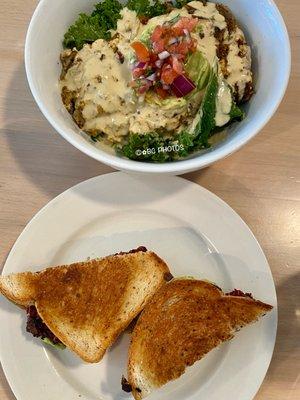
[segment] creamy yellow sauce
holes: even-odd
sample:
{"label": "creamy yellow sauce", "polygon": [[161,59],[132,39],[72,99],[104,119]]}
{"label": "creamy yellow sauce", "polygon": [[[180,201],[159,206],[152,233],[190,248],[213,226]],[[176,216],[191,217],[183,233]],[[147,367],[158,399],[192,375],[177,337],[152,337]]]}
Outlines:
{"label": "creamy yellow sauce", "polygon": [[136,38],[141,30],[143,30],[143,26],[137,16],[136,12],[125,8],[120,12],[122,18],[118,20],[117,25],[117,30],[112,33],[120,35],[120,39],[115,40],[116,45],[121,53],[129,60],[134,54],[133,50],[130,45]]}
{"label": "creamy yellow sauce", "polygon": [[[82,126],[83,131],[93,134],[100,132],[104,133],[109,141],[113,143],[121,142],[130,132],[134,133],[143,134],[162,129],[174,134],[188,124],[198,124],[193,120],[201,103],[201,96],[196,98],[196,103],[192,105],[187,101],[171,107],[149,102],[142,96],[137,97],[129,84],[132,78],[131,69],[134,53],[130,43],[136,40],[144,40],[156,26],[170,20],[178,15],[192,17],[187,8],[172,11],[168,14],[152,18],[146,25],[142,25],[135,12],[124,8],[121,12],[121,18],[117,23],[117,30],[112,32],[113,38],[110,42],[99,39],[91,45],[85,45],[82,50],[78,51],[73,64],[66,73],[60,83],[62,89],[76,93],[76,101],[75,108],[79,110],[83,121]],[[187,4],[194,9],[193,15],[199,18],[198,29],[191,34],[197,43],[197,48],[207,59],[211,66],[218,65],[217,50],[218,41],[215,36],[215,29],[224,30],[224,42],[228,45],[227,70],[229,75],[225,77],[228,84],[222,83],[222,73],[219,67],[218,72],[220,76],[218,96],[216,102],[216,126],[224,126],[229,120],[229,114],[232,104],[232,99],[230,87],[237,88],[241,99],[247,83],[252,81],[251,64],[251,49],[245,45],[243,49],[245,57],[241,58],[239,54],[241,50],[238,44],[239,39],[244,39],[244,33],[238,28],[229,34],[224,16],[220,14],[214,3],[204,4],[198,1],[193,1]],[[124,56],[124,63],[120,62],[116,56],[116,50]],[[199,120],[202,115],[198,114]]]}
{"label": "creamy yellow sauce", "polygon": [[229,114],[231,110],[232,104],[232,97],[231,92],[229,87],[224,81],[220,80],[219,81],[219,85],[218,94],[216,100],[216,111],[215,122],[217,127],[220,127],[225,125],[229,122],[230,118]]}
{"label": "creamy yellow sauce", "polygon": [[216,7],[216,3],[207,2],[205,6],[201,1],[193,1],[188,3],[188,5],[196,10],[193,15],[205,19],[210,20],[213,24],[216,27],[222,30],[226,28],[226,22],[224,16],[220,14]]}
{"label": "creamy yellow sauce", "polygon": [[244,40],[244,34],[238,27],[236,30],[227,41],[229,45],[229,53],[227,58],[228,62],[227,68],[229,75],[226,81],[233,87],[237,85],[239,93],[239,97],[242,98],[245,88],[246,84],[252,81],[251,62],[251,50],[249,46],[243,46],[244,57],[239,57],[240,48],[237,43],[239,39]]}

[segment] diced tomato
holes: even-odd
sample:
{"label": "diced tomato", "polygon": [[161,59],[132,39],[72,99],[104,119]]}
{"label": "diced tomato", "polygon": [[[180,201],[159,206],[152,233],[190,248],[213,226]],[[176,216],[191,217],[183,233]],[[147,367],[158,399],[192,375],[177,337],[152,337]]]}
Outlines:
{"label": "diced tomato", "polygon": [[156,54],[157,52],[157,54],[162,52],[163,50],[164,52],[165,47],[165,43],[164,39],[160,39],[157,41],[153,42],[153,49]]}
{"label": "diced tomato", "polygon": [[172,29],[173,34],[175,37],[182,36],[183,34],[183,29],[185,29],[181,26],[173,26]]}
{"label": "diced tomato", "polygon": [[177,59],[181,61],[185,60],[186,56],[181,54],[176,54]]}
{"label": "diced tomato", "polygon": [[171,54],[175,54],[176,52],[177,47],[177,43],[173,43],[175,44],[169,45],[166,47],[167,51]]}
{"label": "diced tomato", "polygon": [[152,52],[150,54],[150,63],[153,63],[151,64],[156,63],[154,62],[158,60],[158,55]]}
{"label": "diced tomato", "polygon": [[133,68],[132,74],[134,79],[141,77],[143,74],[144,76],[145,70],[142,68],[135,68],[134,70]]}
{"label": "diced tomato", "polygon": [[135,50],[138,60],[142,62],[148,62],[150,57],[149,51],[145,45],[143,43],[139,42],[133,42],[131,45],[131,47]]}
{"label": "diced tomato", "polygon": [[187,26],[188,24],[187,29],[190,31],[188,32],[192,32],[197,25],[198,25],[199,21],[197,18],[187,18],[188,22],[187,20]]}
{"label": "diced tomato", "polygon": [[148,81],[149,82],[146,82],[139,87],[138,92],[139,94],[143,94],[147,92],[152,84],[152,83]]}
{"label": "diced tomato", "polygon": [[178,76],[178,74],[170,65],[166,64],[163,67],[161,75],[161,79],[164,83],[168,85],[173,83],[174,79]]}
{"label": "diced tomato", "polygon": [[161,87],[157,87],[156,89],[156,93],[163,99],[167,98],[169,96],[169,92],[166,90],[165,90]]}
{"label": "diced tomato", "polygon": [[[188,53],[195,51],[197,42],[189,34],[195,27],[198,23],[198,19],[191,17],[181,17],[175,24],[169,23],[161,25],[157,25],[154,29],[151,35],[151,44],[148,49],[143,43],[137,41],[131,44],[132,47],[135,51],[138,62],[132,72],[133,80],[130,84],[139,94],[143,94],[149,90],[153,90],[162,98],[167,98],[171,93],[171,89],[164,85],[172,85],[175,79],[179,76],[184,74],[184,63]],[[159,53],[166,51],[170,54],[167,58],[159,59]],[[143,78],[143,74],[146,76],[151,75],[151,80]]]}
{"label": "diced tomato", "polygon": [[151,36],[151,40],[152,42],[156,42],[160,40],[160,38],[161,40],[163,35],[165,31],[165,30],[161,25],[157,25],[154,30]]}
{"label": "diced tomato", "polygon": [[177,30],[180,29],[185,29],[189,31],[190,32],[195,28],[198,23],[199,22],[197,18],[182,17],[174,24],[173,29]]}
{"label": "diced tomato", "polygon": [[176,48],[176,53],[179,54],[183,55],[185,56],[189,51],[189,46],[188,42],[184,42],[184,41],[180,43],[179,43]]}
{"label": "diced tomato", "polygon": [[176,56],[172,56],[171,61],[172,59],[172,66],[175,72],[179,74],[182,74],[183,72],[183,66],[182,62],[180,62]]}

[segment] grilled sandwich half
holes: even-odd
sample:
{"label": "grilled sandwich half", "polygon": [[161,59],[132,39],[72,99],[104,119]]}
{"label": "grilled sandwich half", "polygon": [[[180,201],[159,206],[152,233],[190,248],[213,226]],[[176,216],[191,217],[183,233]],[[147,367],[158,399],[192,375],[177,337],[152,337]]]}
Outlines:
{"label": "grilled sandwich half", "polygon": [[107,348],[111,346],[118,336],[142,310],[153,295],[170,278],[170,272],[167,264],[155,254],[143,247],[141,247],[128,253],[121,253],[100,259],[49,268],[36,273],[29,272],[13,274],[0,277],[0,293],[16,304],[27,309],[28,318],[27,325],[27,330],[49,343],[60,346],[66,346],[87,362],[93,363],[101,360]]}
{"label": "grilled sandwich half", "polygon": [[242,291],[236,290],[226,295],[214,284],[204,281],[188,279],[173,279],[159,290],[148,303],[135,326],[129,351],[128,368],[128,382],[123,378],[125,389],[131,390],[135,399],[139,400],[150,394],[153,390],[162,386],[168,382],[180,377],[185,371],[186,367],[191,366],[220,344],[233,338],[236,332],[245,326],[256,321],[272,309],[272,306],[252,298],[250,294],[244,295]]}

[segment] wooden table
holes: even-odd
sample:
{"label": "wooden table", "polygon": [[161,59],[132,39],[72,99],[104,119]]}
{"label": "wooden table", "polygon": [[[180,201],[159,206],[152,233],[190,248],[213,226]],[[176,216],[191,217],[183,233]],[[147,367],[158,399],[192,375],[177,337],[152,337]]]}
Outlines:
{"label": "wooden table", "polygon": [[[279,323],[278,336],[274,356],[266,378],[255,400],[300,400],[300,258],[299,225],[299,214],[300,116],[300,33],[299,26],[300,0],[276,0],[287,23],[291,39],[294,58],[292,76],[286,96],[275,116],[259,135],[241,150],[230,157],[206,169],[186,175],[186,178],[202,185],[218,195],[239,213],[256,235],[268,258],[276,284],[279,304]],[[27,223],[37,211],[56,195],[73,185],[90,177],[109,172],[113,170],[82,154],[55,133],[38,109],[27,86],[24,68],[23,51],[26,30],[37,0],[2,0],[0,19],[0,125],[1,129],[0,144],[0,270],[12,245]],[[8,385],[0,367],[0,400],[11,400],[15,399]]]}

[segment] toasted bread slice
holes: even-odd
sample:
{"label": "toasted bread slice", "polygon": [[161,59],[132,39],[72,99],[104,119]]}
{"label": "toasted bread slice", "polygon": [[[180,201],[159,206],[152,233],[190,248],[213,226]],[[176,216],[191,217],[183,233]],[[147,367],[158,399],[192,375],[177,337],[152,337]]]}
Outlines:
{"label": "toasted bread slice", "polygon": [[150,394],[154,389],[162,386],[168,382],[180,377],[184,373],[186,368],[202,358],[214,348],[233,337],[235,332],[246,325],[256,321],[273,307],[248,297],[226,295],[216,286],[205,281],[186,279],[175,279],[165,285],[155,294],[142,313],[134,329],[129,351],[128,368],[128,382],[131,387],[134,398],[139,400]]}
{"label": "toasted bread slice", "polygon": [[0,292],[10,300],[24,308],[34,304],[39,315],[47,326],[60,341],[76,353],[84,360],[88,362],[98,362],[103,356],[107,348],[114,342],[117,337],[141,311],[152,296],[169,278],[170,273],[167,265],[154,253],[142,247],[132,252],[120,254],[90,261],[49,268],[37,273],[27,272],[0,277]]}

